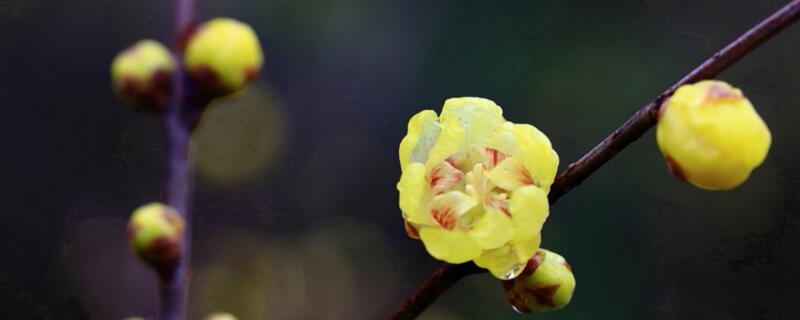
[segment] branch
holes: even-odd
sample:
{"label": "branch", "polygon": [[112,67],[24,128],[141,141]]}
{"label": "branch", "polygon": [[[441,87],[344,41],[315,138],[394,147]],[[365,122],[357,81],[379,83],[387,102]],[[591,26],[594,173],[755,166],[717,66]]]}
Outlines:
{"label": "branch", "polygon": [[185,221],[185,228],[180,250],[179,259],[173,271],[162,276],[159,290],[160,302],[159,319],[166,320],[185,320],[185,308],[187,296],[191,247],[191,222],[190,207],[192,183],[191,174],[191,132],[197,120],[197,108],[191,103],[188,85],[183,70],[181,56],[186,39],[192,29],[194,18],[194,0],[175,0],[174,43],[172,47],[173,58],[176,62],[171,85],[172,90],[164,119],[166,138],[167,168],[166,187],[166,202],[182,214]]}
{"label": "branch", "polygon": [[[549,201],[551,205],[572,189],[583,181],[628,145],[635,141],[656,124],[661,103],[674,92],[679,86],[714,77],[797,20],[800,15],[800,0],[793,0],[739,37],[659,95],[653,100],[639,110],[622,125],[581,158],[567,167],[556,179],[549,194]],[[485,271],[472,264],[451,265],[446,263],[426,278],[388,319],[414,319],[439,296],[460,279],[468,275]]]}

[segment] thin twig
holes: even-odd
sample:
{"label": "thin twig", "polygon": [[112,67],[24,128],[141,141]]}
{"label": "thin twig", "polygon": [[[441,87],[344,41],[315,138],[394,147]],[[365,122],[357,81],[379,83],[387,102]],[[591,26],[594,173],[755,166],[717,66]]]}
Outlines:
{"label": "thin twig", "polygon": [[191,133],[195,120],[195,108],[190,104],[189,94],[190,90],[183,71],[181,57],[185,40],[191,29],[194,21],[194,0],[175,0],[174,43],[172,47],[173,58],[176,62],[171,84],[172,88],[170,99],[164,119],[166,138],[167,168],[166,187],[166,202],[182,214],[185,221],[185,227],[180,250],[180,257],[173,271],[162,275],[160,286],[160,306],[159,319],[166,320],[185,320],[185,314],[191,258],[191,219],[190,210],[192,183],[191,174]]}
{"label": "thin twig", "polygon": [[[580,159],[567,167],[556,179],[549,194],[549,201],[551,205],[593,173],[628,145],[635,141],[656,124],[660,106],[665,98],[669,97],[679,86],[714,77],[746,55],[770,38],[790,25],[800,17],[800,0],[793,0],[742,35],[662,93],[638,111],[623,124]],[[388,319],[414,319],[440,295],[464,276],[484,271],[471,264],[451,265],[445,264],[428,276]]]}

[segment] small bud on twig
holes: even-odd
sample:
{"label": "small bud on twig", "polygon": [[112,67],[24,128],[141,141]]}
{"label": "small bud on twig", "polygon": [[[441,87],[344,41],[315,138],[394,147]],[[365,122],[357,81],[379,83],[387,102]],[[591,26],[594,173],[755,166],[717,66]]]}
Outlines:
{"label": "small bud on twig", "polygon": [[226,18],[217,18],[207,22],[199,27],[188,41],[184,56],[184,64],[187,72],[194,85],[209,96],[220,96],[234,93],[244,88],[258,73],[261,69],[263,60],[262,50],[258,38],[250,26],[237,20]]}
{"label": "small bud on twig", "polygon": [[522,313],[537,312],[543,312],[562,308],[570,302],[575,286],[575,279],[570,267],[562,256],[544,249],[539,249],[529,261],[523,273],[515,279],[502,281],[507,297],[515,310]]}
{"label": "small bud on twig", "polygon": [[170,91],[170,77],[175,67],[174,61],[168,49],[157,41],[146,39],[136,43],[116,56],[112,63],[111,72],[112,86],[117,94],[137,106],[147,110],[158,111],[163,109]]}
{"label": "small bud on twig", "polygon": [[180,257],[181,240],[184,230],[184,220],[174,208],[160,203],[150,203],[140,207],[133,212],[128,225],[129,241],[134,252],[146,263],[152,266],[163,277],[170,277],[173,267]]}
{"label": "small bud on twig", "polygon": [[746,97],[737,89],[722,81],[708,80],[679,87],[672,96],[663,105],[658,122],[656,134],[658,145],[673,175],[698,187],[710,190],[725,190],[734,188],[745,181],[753,169],[761,164],[767,155],[771,141],[770,131]]}

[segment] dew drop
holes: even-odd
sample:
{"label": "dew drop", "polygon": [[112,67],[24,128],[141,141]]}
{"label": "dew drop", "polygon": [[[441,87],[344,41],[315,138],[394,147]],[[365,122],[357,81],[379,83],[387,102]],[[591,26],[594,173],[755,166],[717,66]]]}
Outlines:
{"label": "dew drop", "polygon": [[525,264],[514,264],[511,269],[503,274],[503,278],[504,280],[508,280],[512,279],[516,277],[524,270]]}

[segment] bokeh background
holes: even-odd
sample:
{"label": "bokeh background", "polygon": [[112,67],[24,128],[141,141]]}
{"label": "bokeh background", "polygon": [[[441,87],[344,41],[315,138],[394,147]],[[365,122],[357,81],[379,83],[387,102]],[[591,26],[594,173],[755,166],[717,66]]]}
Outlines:
{"label": "bokeh background", "polygon": [[[782,5],[783,1],[446,1],[343,0],[339,1],[258,0],[200,1],[201,17],[228,16],[247,21],[258,31],[267,59],[260,81],[236,99],[221,101],[209,110],[199,129],[194,208],[195,243],[191,319],[198,319],[212,311],[229,311],[244,319],[380,319],[389,313],[438,263],[403,233],[395,186],[400,174],[396,151],[409,117],[423,108],[439,108],[447,97],[471,95],[491,98],[504,108],[507,119],[534,124],[548,134],[566,167],[624,121],[633,112],[739,34]],[[160,120],[131,110],[111,93],[108,76],[110,60],[121,49],[140,38],[170,39],[172,1],[103,1],[1,0],[0,5],[0,287],[0,319],[120,319],[130,315],[153,316],[156,305],[154,277],[128,251],[124,228],[129,213],[140,204],[163,198],[164,153]],[[536,316],[517,315],[507,304],[499,284],[484,273],[458,283],[423,314],[423,319],[796,319],[800,260],[800,151],[800,25],[782,33],[719,77],[743,89],[771,128],[774,142],[767,160],[744,185],[730,192],[705,192],[680,182],[668,175],[650,131],[554,206],[543,233],[543,246],[563,254],[573,265],[578,284],[572,304],[562,311]]]}

